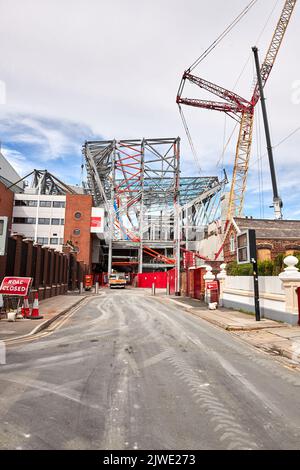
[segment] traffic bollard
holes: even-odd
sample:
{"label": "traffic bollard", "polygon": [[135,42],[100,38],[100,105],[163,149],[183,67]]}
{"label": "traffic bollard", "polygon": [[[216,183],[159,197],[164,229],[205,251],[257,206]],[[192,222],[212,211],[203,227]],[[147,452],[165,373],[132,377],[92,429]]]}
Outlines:
{"label": "traffic bollard", "polygon": [[155,283],[152,283],[152,295],[155,296],[156,288]]}
{"label": "traffic bollard", "polygon": [[98,294],[99,292],[99,284],[100,283],[96,282],[95,287],[95,293]]}
{"label": "traffic bollard", "polygon": [[166,295],[169,296],[170,294],[170,284],[168,281],[166,289]]}

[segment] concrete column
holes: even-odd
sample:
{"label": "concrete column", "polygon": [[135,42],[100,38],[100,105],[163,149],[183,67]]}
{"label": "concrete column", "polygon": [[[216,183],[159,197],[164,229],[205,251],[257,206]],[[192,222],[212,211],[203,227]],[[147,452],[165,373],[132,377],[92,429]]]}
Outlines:
{"label": "concrete column", "polygon": [[226,271],[226,267],[227,265],[225,263],[220,266],[221,270],[221,271],[217,276],[217,278],[219,282],[219,305],[220,307],[224,306],[223,300],[224,296],[224,289],[226,281],[227,274]]}
{"label": "concrete column", "polygon": [[298,314],[298,299],[296,290],[300,287],[300,274],[299,269],[295,267],[298,263],[298,259],[293,256],[289,256],[284,259],[284,263],[287,267],[285,268],[283,273],[279,274],[279,277],[283,284],[283,288],[285,293],[285,308],[286,312],[295,315],[295,319],[292,324],[297,324]]}

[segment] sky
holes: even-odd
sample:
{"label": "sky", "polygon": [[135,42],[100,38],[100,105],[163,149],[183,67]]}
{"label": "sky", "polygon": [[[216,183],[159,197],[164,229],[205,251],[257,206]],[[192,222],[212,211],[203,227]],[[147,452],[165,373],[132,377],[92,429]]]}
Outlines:
{"label": "sky", "polygon": [[[0,138],[3,153],[23,177],[34,168],[47,169],[71,184],[81,184],[82,143],[86,140],[173,137],[181,136],[181,166],[183,175],[221,175],[224,167],[231,176],[237,138],[237,128],[224,153],[223,148],[235,126],[234,121],[218,112],[185,107],[184,111],[198,155],[196,160],[192,153],[176,106],[176,95],[182,74],[240,12],[250,0],[184,0],[0,0],[1,21],[0,40],[1,55],[0,68]],[[298,152],[300,145],[300,66],[298,47],[300,6],[297,5],[271,76],[265,88],[279,188],[284,204],[284,217],[289,218],[300,218]],[[251,46],[258,45],[262,61],[283,5],[283,0],[258,0],[256,4],[231,33],[193,72],[197,75],[236,92],[246,98],[250,98],[255,74]],[[271,183],[260,111],[258,105],[245,205],[245,215],[273,217]],[[184,92],[185,97],[208,99],[196,87],[187,87]]]}

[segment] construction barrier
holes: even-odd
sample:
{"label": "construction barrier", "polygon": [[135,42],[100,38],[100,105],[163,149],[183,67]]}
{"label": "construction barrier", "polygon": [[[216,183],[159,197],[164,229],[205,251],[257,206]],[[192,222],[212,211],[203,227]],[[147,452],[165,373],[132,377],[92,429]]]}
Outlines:
{"label": "construction barrier", "polygon": [[139,273],[137,276],[137,286],[140,288],[152,288],[152,285],[155,284],[156,289],[166,289],[167,285],[168,272],[156,272],[154,273]]}

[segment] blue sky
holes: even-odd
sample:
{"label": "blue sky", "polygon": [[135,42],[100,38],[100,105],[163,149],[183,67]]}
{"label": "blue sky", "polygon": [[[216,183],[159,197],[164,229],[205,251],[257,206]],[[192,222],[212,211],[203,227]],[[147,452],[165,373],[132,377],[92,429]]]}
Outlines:
{"label": "blue sky", "polygon": [[[144,0],[89,0],[88,4],[83,0],[23,0],[0,0],[2,24],[0,34],[1,49],[0,80],[6,89],[5,98],[0,105],[0,138],[4,154],[22,175],[35,168],[46,168],[67,182],[75,184],[80,183],[81,147],[86,139],[123,139],[149,137],[182,137],[181,168],[185,175],[220,175],[224,165],[230,178],[234,158],[237,135],[236,131],[224,155],[223,165],[219,164],[224,144],[232,132],[234,123],[219,113],[191,108],[184,109],[199,157],[199,163],[195,162],[182,126],[175,100],[180,79],[184,71],[250,1],[246,0],[213,0],[208,4],[198,0]],[[257,43],[262,57],[267,48],[284,1],[270,0],[258,0],[257,4],[232,33],[194,72],[198,75],[235,91],[246,98],[250,98],[254,74],[251,47]],[[298,4],[266,90],[273,144],[277,145],[300,125],[300,67],[298,45],[298,27],[300,19],[300,9]],[[299,162],[300,131],[274,149],[280,191],[285,207],[284,215],[288,218],[300,218]],[[272,212],[268,207],[272,201],[270,175],[266,156],[262,157],[260,170],[257,161],[266,151],[261,125],[256,125],[247,188],[245,214],[255,216],[272,216]],[[197,97],[198,90],[187,88],[187,97]]]}
{"label": "blue sky", "polygon": [[101,139],[101,135],[95,135],[89,127],[84,124],[47,118],[39,116],[33,116],[22,114],[11,114],[2,118],[0,124],[0,133],[2,137],[2,152],[22,177],[29,173],[34,169],[46,169],[53,173],[58,177],[71,184],[81,184],[81,168],[82,160],[81,147],[85,140]]}

